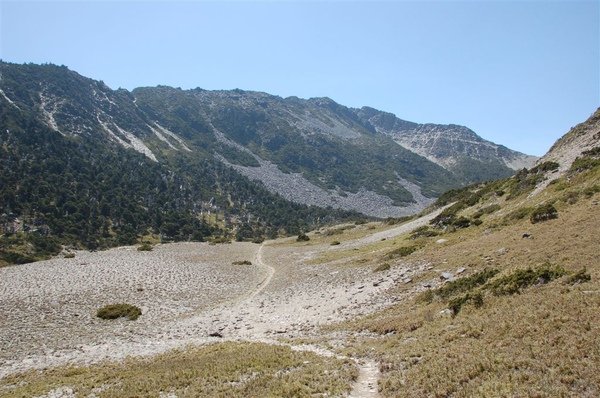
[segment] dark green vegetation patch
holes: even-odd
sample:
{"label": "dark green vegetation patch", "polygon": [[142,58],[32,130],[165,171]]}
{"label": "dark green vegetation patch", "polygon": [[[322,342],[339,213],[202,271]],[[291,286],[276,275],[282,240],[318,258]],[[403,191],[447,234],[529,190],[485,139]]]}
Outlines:
{"label": "dark green vegetation patch", "polygon": [[97,310],[96,316],[102,319],[115,319],[123,317],[126,317],[130,320],[136,320],[142,313],[141,309],[136,306],[124,303],[115,304],[107,305]]}

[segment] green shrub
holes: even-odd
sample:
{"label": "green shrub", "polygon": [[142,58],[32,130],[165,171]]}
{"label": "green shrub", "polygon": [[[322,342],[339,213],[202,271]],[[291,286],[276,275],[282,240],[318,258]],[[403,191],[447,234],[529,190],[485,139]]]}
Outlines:
{"label": "green shrub", "polygon": [[115,304],[107,305],[99,309],[98,310],[96,316],[102,319],[115,319],[123,317],[126,317],[130,320],[136,320],[142,313],[140,308],[136,306],[124,303]]}
{"label": "green shrub", "polygon": [[572,173],[579,173],[588,170],[590,170],[596,167],[600,166],[600,159],[585,156],[576,159],[572,164],[570,170],[568,170]]}
{"label": "green shrub", "polygon": [[153,246],[151,244],[147,243],[144,243],[139,246],[138,246],[137,250],[140,251],[151,251],[153,250]]}
{"label": "green shrub", "polygon": [[564,268],[547,263],[539,267],[523,269],[518,270],[508,275],[499,278],[486,285],[486,289],[488,289],[495,295],[510,295],[520,293],[522,289],[535,284],[544,284],[563,276],[567,273]]}
{"label": "green shrub", "polygon": [[476,308],[480,308],[483,304],[483,296],[481,292],[471,292],[461,296],[453,299],[448,302],[448,307],[452,312],[455,317],[460,311],[463,305],[468,303],[472,303]]}
{"label": "green shrub", "polygon": [[524,218],[530,215],[533,210],[533,208],[529,207],[522,207],[515,210],[508,214],[504,217],[504,221],[506,222],[523,219]]}
{"label": "green shrub", "polygon": [[480,219],[476,219],[472,221],[472,224],[476,226],[478,226],[482,224],[484,222]]}
{"label": "green shrub", "polygon": [[236,261],[232,262],[232,265],[252,265],[252,262],[248,260],[239,260],[241,261]]}
{"label": "green shrub", "polygon": [[224,236],[215,236],[210,240],[210,244],[214,244],[212,245],[219,244],[230,244],[231,242],[231,241],[228,237]]}
{"label": "green shrub", "polygon": [[467,218],[462,216],[458,218],[454,220],[453,220],[451,225],[458,229],[470,227],[471,221]]}
{"label": "green shrub", "polygon": [[560,167],[559,163],[551,161],[546,161],[534,167],[530,170],[530,173],[536,173],[552,171],[556,170]]}
{"label": "green shrub", "polygon": [[542,205],[535,208],[532,212],[530,216],[530,220],[532,224],[558,218],[558,212],[554,206],[550,204]]}
{"label": "green shrub", "polygon": [[297,237],[296,241],[299,242],[309,241],[310,239],[305,233],[302,233]]}
{"label": "green shrub", "polygon": [[414,240],[415,239],[422,237],[431,237],[438,236],[439,232],[434,230],[427,226],[423,226],[415,229],[410,233],[410,238]]}
{"label": "green shrub", "polygon": [[487,269],[487,268],[472,275],[453,280],[432,291],[433,295],[445,300],[460,293],[471,291],[477,287],[485,284],[490,279],[500,272],[496,269]]}
{"label": "green shrub", "polygon": [[592,157],[600,157],[600,146],[597,146],[589,150],[587,150],[582,152],[582,155]]}

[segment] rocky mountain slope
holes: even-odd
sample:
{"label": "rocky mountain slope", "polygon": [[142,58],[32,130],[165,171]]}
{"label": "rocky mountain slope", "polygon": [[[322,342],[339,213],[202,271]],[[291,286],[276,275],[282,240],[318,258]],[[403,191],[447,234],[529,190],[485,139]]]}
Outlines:
{"label": "rocky mountain slope", "polygon": [[[120,243],[131,242],[141,235],[152,233],[176,239],[213,235],[219,231],[245,231],[241,237],[273,236],[283,231],[297,231],[326,220],[354,217],[359,213],[376,217],[399,217],[419,211],[448,189],[512,172],[505,164],[514,153],[504,149],[473,160],[470,148],[455,146],[457,153],[444,155],[447,162],[444,167],[422,156],[418,149],[401,146],[397,137],[382,128],[377,115],[365,115],[377,111],[364,108],[360,113],[326,98],[300,99],[295,97],[283,98],[263,93],[238,90],[225,91],[185,90],[163,86],[112,90],[102,82],[86,78],[63,66],[26,64],[20,65],[1,62],[0,67],[0,132],[2,140],[2,224],[4,229],[21,231],[26,228],[75,237],[82,228],[84,239],[93,247],[98,241],[107,242],[117,236],[128,236]],[[416,137],[422,134],[413,128]]]}
{"label": "rocky mountain slope", "polygon": [[442,166],[464,180],[475,182],[493,178],[502,178],[510,175],[516,170],[532,167],[537,158],[533,156],[523,154],[483,139],[467,127],[458,125],[419,124],[402,120],[391,114],[367,107],[354,110],[360,118],[374,126],[377,131],[393,138],[395,142],[412,151]]}

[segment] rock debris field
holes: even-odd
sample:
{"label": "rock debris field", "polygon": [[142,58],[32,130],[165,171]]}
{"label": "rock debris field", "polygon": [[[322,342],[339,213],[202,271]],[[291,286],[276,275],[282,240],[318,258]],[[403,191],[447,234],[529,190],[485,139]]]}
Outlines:
{"label": "rock debris field", "polygon": [[[86,364],[108,359],[121,359],[133,355],[151,355],[192,344],[202,344],[226,340],[247,340],[273,342],[282,337],[318,336],[320,326],[370,312],[391,304],[394,298],[382,293],[404,277],[421,271],[423,267],[396,266],[386,272],[373,273],[371,269],[325,264],[311,265],[310,260],[329,247],[322,245],[282,245],[242,243],[211,245],[204,243],[177,243],[156,246],[153,251],[141,252],[134,247],[123,247],[100,252],[77,252],[74,259],[59,258],[30,264],[0,268],[0,377],[30,369],[41,369],[64,364]],[[103,320],[96,317],[96,310],[103,305],[122,302],[136,305],[142,309],[142,314],[136,322],[125,319]],[[251,261],[252,265],[235,265],[231,263],[245,260]]]}

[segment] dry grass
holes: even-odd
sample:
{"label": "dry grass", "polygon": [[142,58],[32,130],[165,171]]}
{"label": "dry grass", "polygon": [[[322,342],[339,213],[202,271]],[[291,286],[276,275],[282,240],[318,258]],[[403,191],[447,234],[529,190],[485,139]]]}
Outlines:
{"label": "dry grass", "polygon": [[62,387],[70,387],[77,396],[118,397],[157,397],[161,394],[172,393],[179,397],[293,397],[342,396],[350,390],[351,383],[358,375],[353,361],[319,357],[312,353],[293,351],[289,348],[258,343],[235,343],[229,342],[198,348],[192,348],[182,351],[174,351],[150,358],[129,359],[121,363],[105,363],[89,367],[67,367],[13,376],[0,380],[0,395],[4,397],[30,397],[44,394]]}
{"label": "dry grass", "polygon": [[[385,336],[378,339],[364,339],[346,349],[345,354],[361,356],[370,355],[379,360],[382,373],[380,387],[383,397],[469,397],[473,396],[502,397],[508,396],[551,397],[571,396],[586,397],[600,396],[600,247],[597,242],[600,223],[600,196],[594,188],[600,180],[600,170],[559,181],[537,196],[529,198],[525,196],[501,203],[503,208],[479,215],[484,224],[441,235],[447,243],[435,244],[437,237],[421,241],[424,247],[411,255],[410,261],[427,260],[435,267],[427,277],[432,277],[442,271],[453,271],[460,267],[467,267],[466,276],[493,267],[501,272],[489,282],[508,280],[518,271],[548,263],[562,267],[569,275],[547,283],[521,287],[515,295],[498,296],[485,289],[481,306],[465,305],[455,317],[448,309],[448,301],[431,294],[427,300],[410,299],[379,313],[340,326],[352,330],[368,330]],[[528,218],[505,220],[505,215],[522,207],[534,208],[552,202],[558,211],[558,219],[532,224]],[[400,285],[395,289],[398,295],[414,288]],[[522,238],[526,231],[532,238]],[[581,270],[585,267],[591,279]]]}

